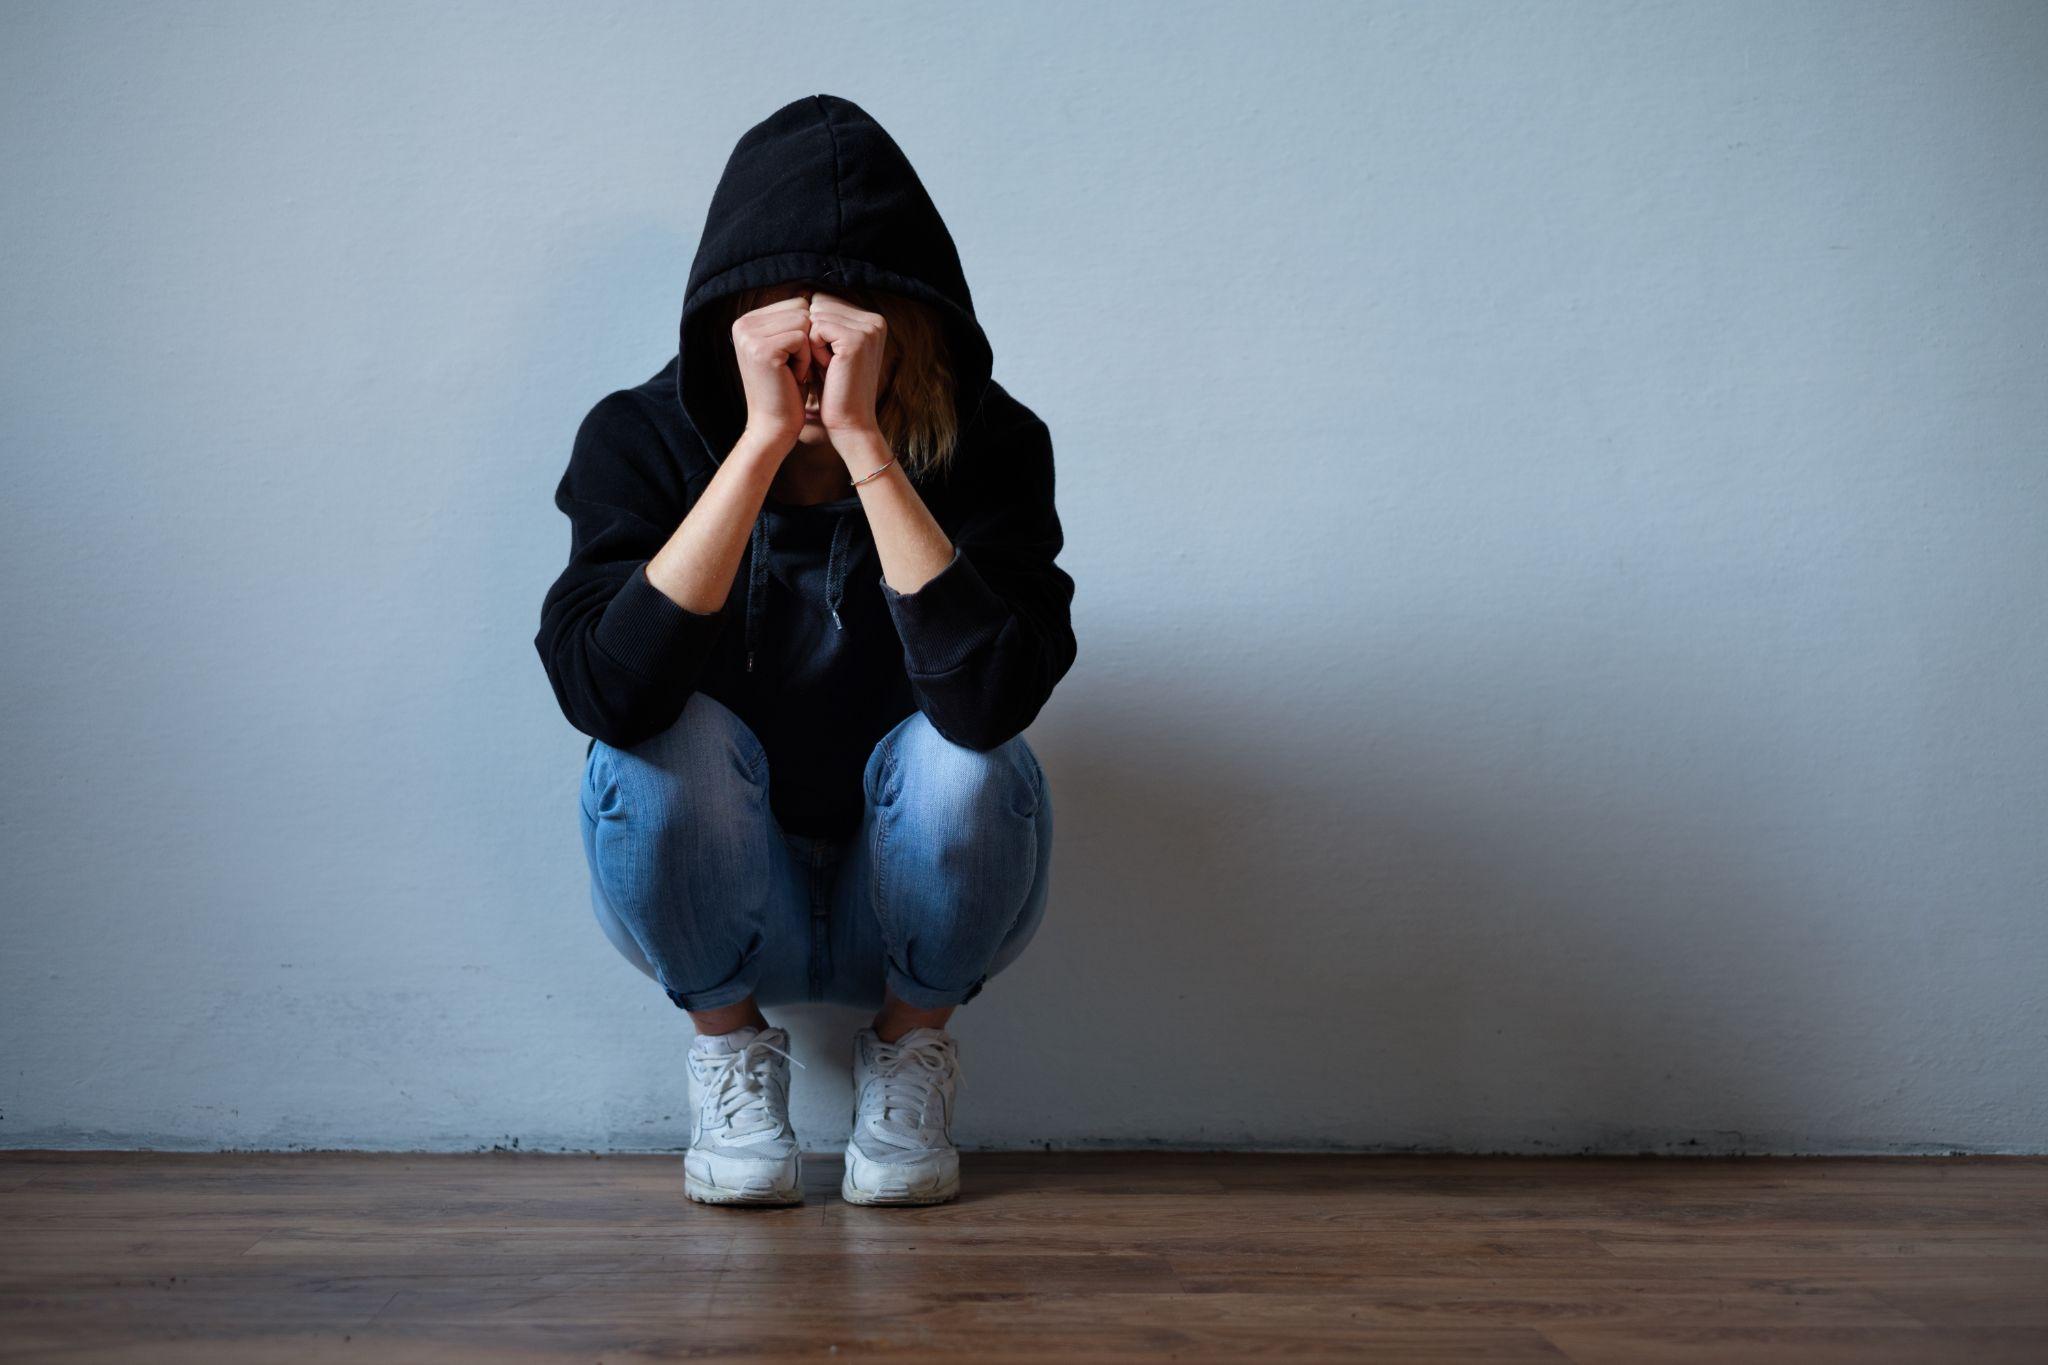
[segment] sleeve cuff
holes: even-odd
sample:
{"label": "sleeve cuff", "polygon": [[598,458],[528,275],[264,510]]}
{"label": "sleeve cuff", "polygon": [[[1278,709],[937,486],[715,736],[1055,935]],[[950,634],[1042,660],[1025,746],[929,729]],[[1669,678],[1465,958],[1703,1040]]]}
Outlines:
{"label": "sleeve cuff", "polygon": [[911,672],[928,676],[947,672],[961,665],[973,652],[1000,634],[1011,615],[1009,605],[995,593],[956,543],[953,557],[946,567],[910,594],[899,593],[882,578],[881,588],[901,638]]}
{"label": "sleeve cuff", "polygon": [[724,622],[724,613],[698,613],[680,606],[647,579],[644,562],[638,564],[605,608],[594,629],[595,643],[621,666],[648,680],[665,678],[702,657]]}

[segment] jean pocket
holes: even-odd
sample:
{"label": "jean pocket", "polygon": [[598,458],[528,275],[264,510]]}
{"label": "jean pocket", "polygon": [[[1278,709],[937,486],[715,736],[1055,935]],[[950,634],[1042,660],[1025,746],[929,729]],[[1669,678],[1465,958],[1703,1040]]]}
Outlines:
{"label": "jean pocket", "polygon": [[602,741],[596,741],[589,750],[584,767],[580,798],[584,814],[593,821],[616,814],[620,803],[614,755]]}
{"label": "jean pocket", "polygon": [[1035,753],[1028,744],[1019,743],[1019,754],[1025,759],[1021,796],[1028,805],[1028,809],[1016,809],[1013,813],[1026,818],[1037,818],[1042,809],[1049,803],[1049,784],[1043,769]]}

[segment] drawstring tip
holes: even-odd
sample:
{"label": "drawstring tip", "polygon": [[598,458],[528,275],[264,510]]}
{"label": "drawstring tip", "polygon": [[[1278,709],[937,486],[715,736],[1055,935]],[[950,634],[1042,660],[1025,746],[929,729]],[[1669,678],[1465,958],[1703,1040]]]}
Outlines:
{"label": "drawstring tip", "polygon": [[750,649],[746,656],[746,666],[745,671],[749,672],[753,671],[754,653]]}
{"label": "drawstring tip", "polygon": [[835,627],[843,630],[843,624],[840,619],[837,609],[832,610],[832,617]]}

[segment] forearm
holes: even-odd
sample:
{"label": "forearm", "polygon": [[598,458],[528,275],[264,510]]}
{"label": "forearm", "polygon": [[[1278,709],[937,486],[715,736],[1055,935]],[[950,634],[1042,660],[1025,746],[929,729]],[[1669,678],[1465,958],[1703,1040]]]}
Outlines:
{"label": "forearm", "polygon": [[708,614],[721,610],[732,589],[752,527],[786,452],[750,434],[743,434],[670,538],[647,563],[646,578],[667,597],[689,611]]}
{"label": "forearm", "polygon": [[[897,593],[911,594],[948,566],[954,555],[954,545],[933,516],[898,461],[856,488],[876,546],[885,582]],[[835,444],[851,473],[858,479],[891,460],[892,453],[878,432],[834,436]]]}

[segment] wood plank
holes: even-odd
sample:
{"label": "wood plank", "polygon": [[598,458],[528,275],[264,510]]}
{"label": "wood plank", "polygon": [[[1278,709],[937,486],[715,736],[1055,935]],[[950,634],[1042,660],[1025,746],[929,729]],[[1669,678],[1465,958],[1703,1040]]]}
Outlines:
{"label": "wood plank", "polygon": [[708,1209],[681,1197],[677,1157],[411,1156],[292,1154],[0,1154],[0,1356],[60,1360],[625,1360],[847,1356],[975,1360],[1349,1358],[1587,1361],[2048,1359],[2048,1161],[2033,1159],[1638,1159],[1274,1156],[1155,1153],[967,1154],[961,1201],[923,1209],[859,1209],[836,1199],[836,1161],[807,1158],[807,1204],[791,1209]]}

